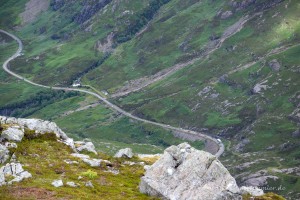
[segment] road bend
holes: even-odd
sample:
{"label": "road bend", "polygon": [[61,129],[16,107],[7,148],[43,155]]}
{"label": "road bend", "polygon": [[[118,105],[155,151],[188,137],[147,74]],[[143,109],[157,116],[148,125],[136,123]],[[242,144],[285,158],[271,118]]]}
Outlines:
{"label": "road bend", "polygon": [[53,87],[40,84],[34,82],[20,75],[15,73],[8,68],[8,64],[13,60],[22,55],[21,53],[23,49],[23,43],[19,38],[12,34],[4,30],[0,29],[0,32],[5,34],[9,36],[15,40],[18,44],[18,48],[16,52],[6,60],[3,64],[3,69],[8,73],[13,76],[30,84],[39,87],[56,90],[71,91],[75,91],[85,93],[93,96],[97,98],[106,104],[110,108],[132,119],[149,124],[151,124],[172,131],[176,137],[178,137],[192,141],[199,140],[205,141],[205,150],[213,154],[217,157],[221,156],[224,151],[224,145],[220,140],[206,134],[195,131],[185,129],[171,126],[171,125],[155,122],[145,119],[136,116],[124,110],[111,102],[105,98],[94,92],[78,88],[62,87]]}

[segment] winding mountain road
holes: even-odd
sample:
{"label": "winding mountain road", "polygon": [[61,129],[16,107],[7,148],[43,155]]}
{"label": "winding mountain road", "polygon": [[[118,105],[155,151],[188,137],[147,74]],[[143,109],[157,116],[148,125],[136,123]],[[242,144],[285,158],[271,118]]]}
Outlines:
{"label": "winding mountain road", "polygon": [[187,139],[192,141],[199,140],[205,141],[205,150],[213,154],[217,157],[221,156],[224,151],[224,144],[219,140],[203,133],[198,132],[184,129],[171,126],[171,125],[155,122],[137,117],[115,105],[109,101],[105,98],[94,92],[82,89],[65,87],[53,87],[40,84],[31,81],[11,71],[8,67],[9,62],[20,56],[23,49],[23,45],[20,39],[14,35],[4,30],[0,29],[0,32],[5,34],[9,36],[18,42],[18,50],[10,57],[3,63],[3,68],[7,73],[32,85],[40,87],[45,88],[56,90],[71,91],[75,91],[85,93],[94,96],[99,99],[112,109],[132,119],[142,122],[150,124],[161,127],[165,129],[172,130],[176,136],[182,138]]}

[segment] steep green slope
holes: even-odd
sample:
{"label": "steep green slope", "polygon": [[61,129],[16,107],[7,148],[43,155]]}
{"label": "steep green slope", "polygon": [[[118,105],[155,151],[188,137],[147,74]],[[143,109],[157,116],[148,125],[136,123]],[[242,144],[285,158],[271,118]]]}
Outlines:
{"label": "steep green slope", "polygon": [[[12,64],[13,70],[35,81],[49,85],[70,85],[74,80],[81,78],[82,83],[91,85],[100,90],[107,90],[115,103],[141,117],[180,127],[204,131],[221,138],[227,144],[227,151],[222,159],[237,177],[241,184],[245,183],[245,176],[265,169],[269,174],[279,177],[275,182],[269,180],[268,184],[277,186],[281,184],[287,187],[280,193],[297,199],[299,192],[299,176],[295,173],[291,175],[277,170],[299,166],[299,98],[300,28],[299,15],[300,5],[298,1],[264,0],[250,1],[244,0],[228,1],[168,0],[118,1],[81,1],[63,0],[51,2],[49,8],[30,23],[19,27],[14,33],[24,39],[25,54]],[[158,141],[166,131],[136,123],[121,117],[100,105],[93,109],[75,110],[98,102],[85,96],[66,99],[40,107],[31,116],[54,120],[67,131],[75,133],[79,137],[91,137],[100,144],[109,143],[107,146],[99,145],[100,150],[111,151],[111,146],[122,147],[134,142],[145,143],[146,147],[134,146],[139,151],[156,152],[165,145],[178,142],[169,135],[162,141]],[[2,106],[17,98],[22,102],[29,98],[34,89],[18,82],[4,84],[7,79],[1,71],[1,91],[6,92],[5,99],[0,99]],[[24,11],[26,1],[10,1],[0,6],[1,27],[9,28],[22,24],[17,14]],[[9,55],[13,48],[10,44],[0,45],[5,52],[1,58]],[[236,167],[251,162],[255,162],[242,169]],[[145,139],[146,134],[152,135],[149,140]],[[146,87],[138,90],[144,83]],[[15,91],[24,94],[18,96]]]}

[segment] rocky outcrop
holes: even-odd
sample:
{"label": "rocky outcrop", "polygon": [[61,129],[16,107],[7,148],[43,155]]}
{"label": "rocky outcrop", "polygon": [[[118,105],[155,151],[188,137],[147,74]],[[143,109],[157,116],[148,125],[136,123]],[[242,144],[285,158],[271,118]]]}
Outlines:
{"label": "rocky outcrop", "polygon": [[113,0],[99,0],[97,1],[85,1],[83,2],[83,6],[79,13],[78,12],[75,16],[74,14],[73,21],[74,21],[79,24],[81,24],[85,22],[93,16],[99,11],[112,1]]}
{"label": "rocky outcrop", "polygon": [[131,148],[124,148],[126,149],[121,149],[116,153],[114,157],[119,158],[123,157],[127,158],[131,158],[133,157],[133,153]]}
{"label": "rocky outcrop", "polygon": [[184,143],[177,146],[172,146],[166,149],[161,158],[146,170],[145,176],[141,178],[141,182],[139,186],[141,192],[150,195],[172,200],[183,199],[195,200],[220,199],[236,199],[241,198],[240,188],[237,185],[235,180],[217,158],[208,152],[200,151],[193,148],[188,143]]}
{"label": "rocky outcrop", "polygon": [[20,163],[7,163],[6,165],[1,167],[0,170],[0,186],[7,184],[10,184],[14,182],[19,182],[26,178],[29,178],[33,176],[27,171],[25,171]]}
{"label": "rocky outcrop", "polygon": [[73,139],[69,138],[54,122],[46,121],[39,119],[27,119],[10,117],[0,116],[0,124],[7,124],[13,126],[13,125],[17,125],[21,130],[26,128],[32,130],[34,130],[36,134],[55,133],[56,136],[73,149],[75,149],[75,147]]}

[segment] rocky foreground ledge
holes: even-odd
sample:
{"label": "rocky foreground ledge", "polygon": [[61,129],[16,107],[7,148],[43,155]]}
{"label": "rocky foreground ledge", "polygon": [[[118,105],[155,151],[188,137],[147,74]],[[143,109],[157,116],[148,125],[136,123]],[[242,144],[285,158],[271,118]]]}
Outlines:
{"label": "rocky foreground ledge", "polygon": [[[10,186],[29,178],[24,188],[29,188],[27,196],[30,199],[36,199],[33,192],[37,190],[51,195],[42,199],[55,199],[66,192],[74,199],[93,199],[97,198],[102,199],[124,199],[153,199],[149,196],[172,200],[223,200],[250,199],[247,197],[260,196],[258,199],[271,199],[262,197],[263,193],[262,189],[251,187],[238,187],[235,180],[217,158],[208,152],[196,150],[186,143],[170,147],[165,150],[163,155],[142,155],[134,154],[130,148],[122,149],[115,154],[114,158],[104,155],[99,155],[96,151],[93,143],[87,139],[83,141],[74,141],[65,134],[55,123],[36,119],[20,119],[0,116],[0,186],[7,186],[11,191],[5,194],[7,198],[14,194],[22,194],[13,198],[23,199],[24,191],[20,192],[24,186],[20,183],[18,187]],[[40,188],[31,188],[35,185]],[[105,198],[100,195],[107,195]],[[60,188],[63,190],[54,190]],[[127,197],[125,192],[127,189]]]}

